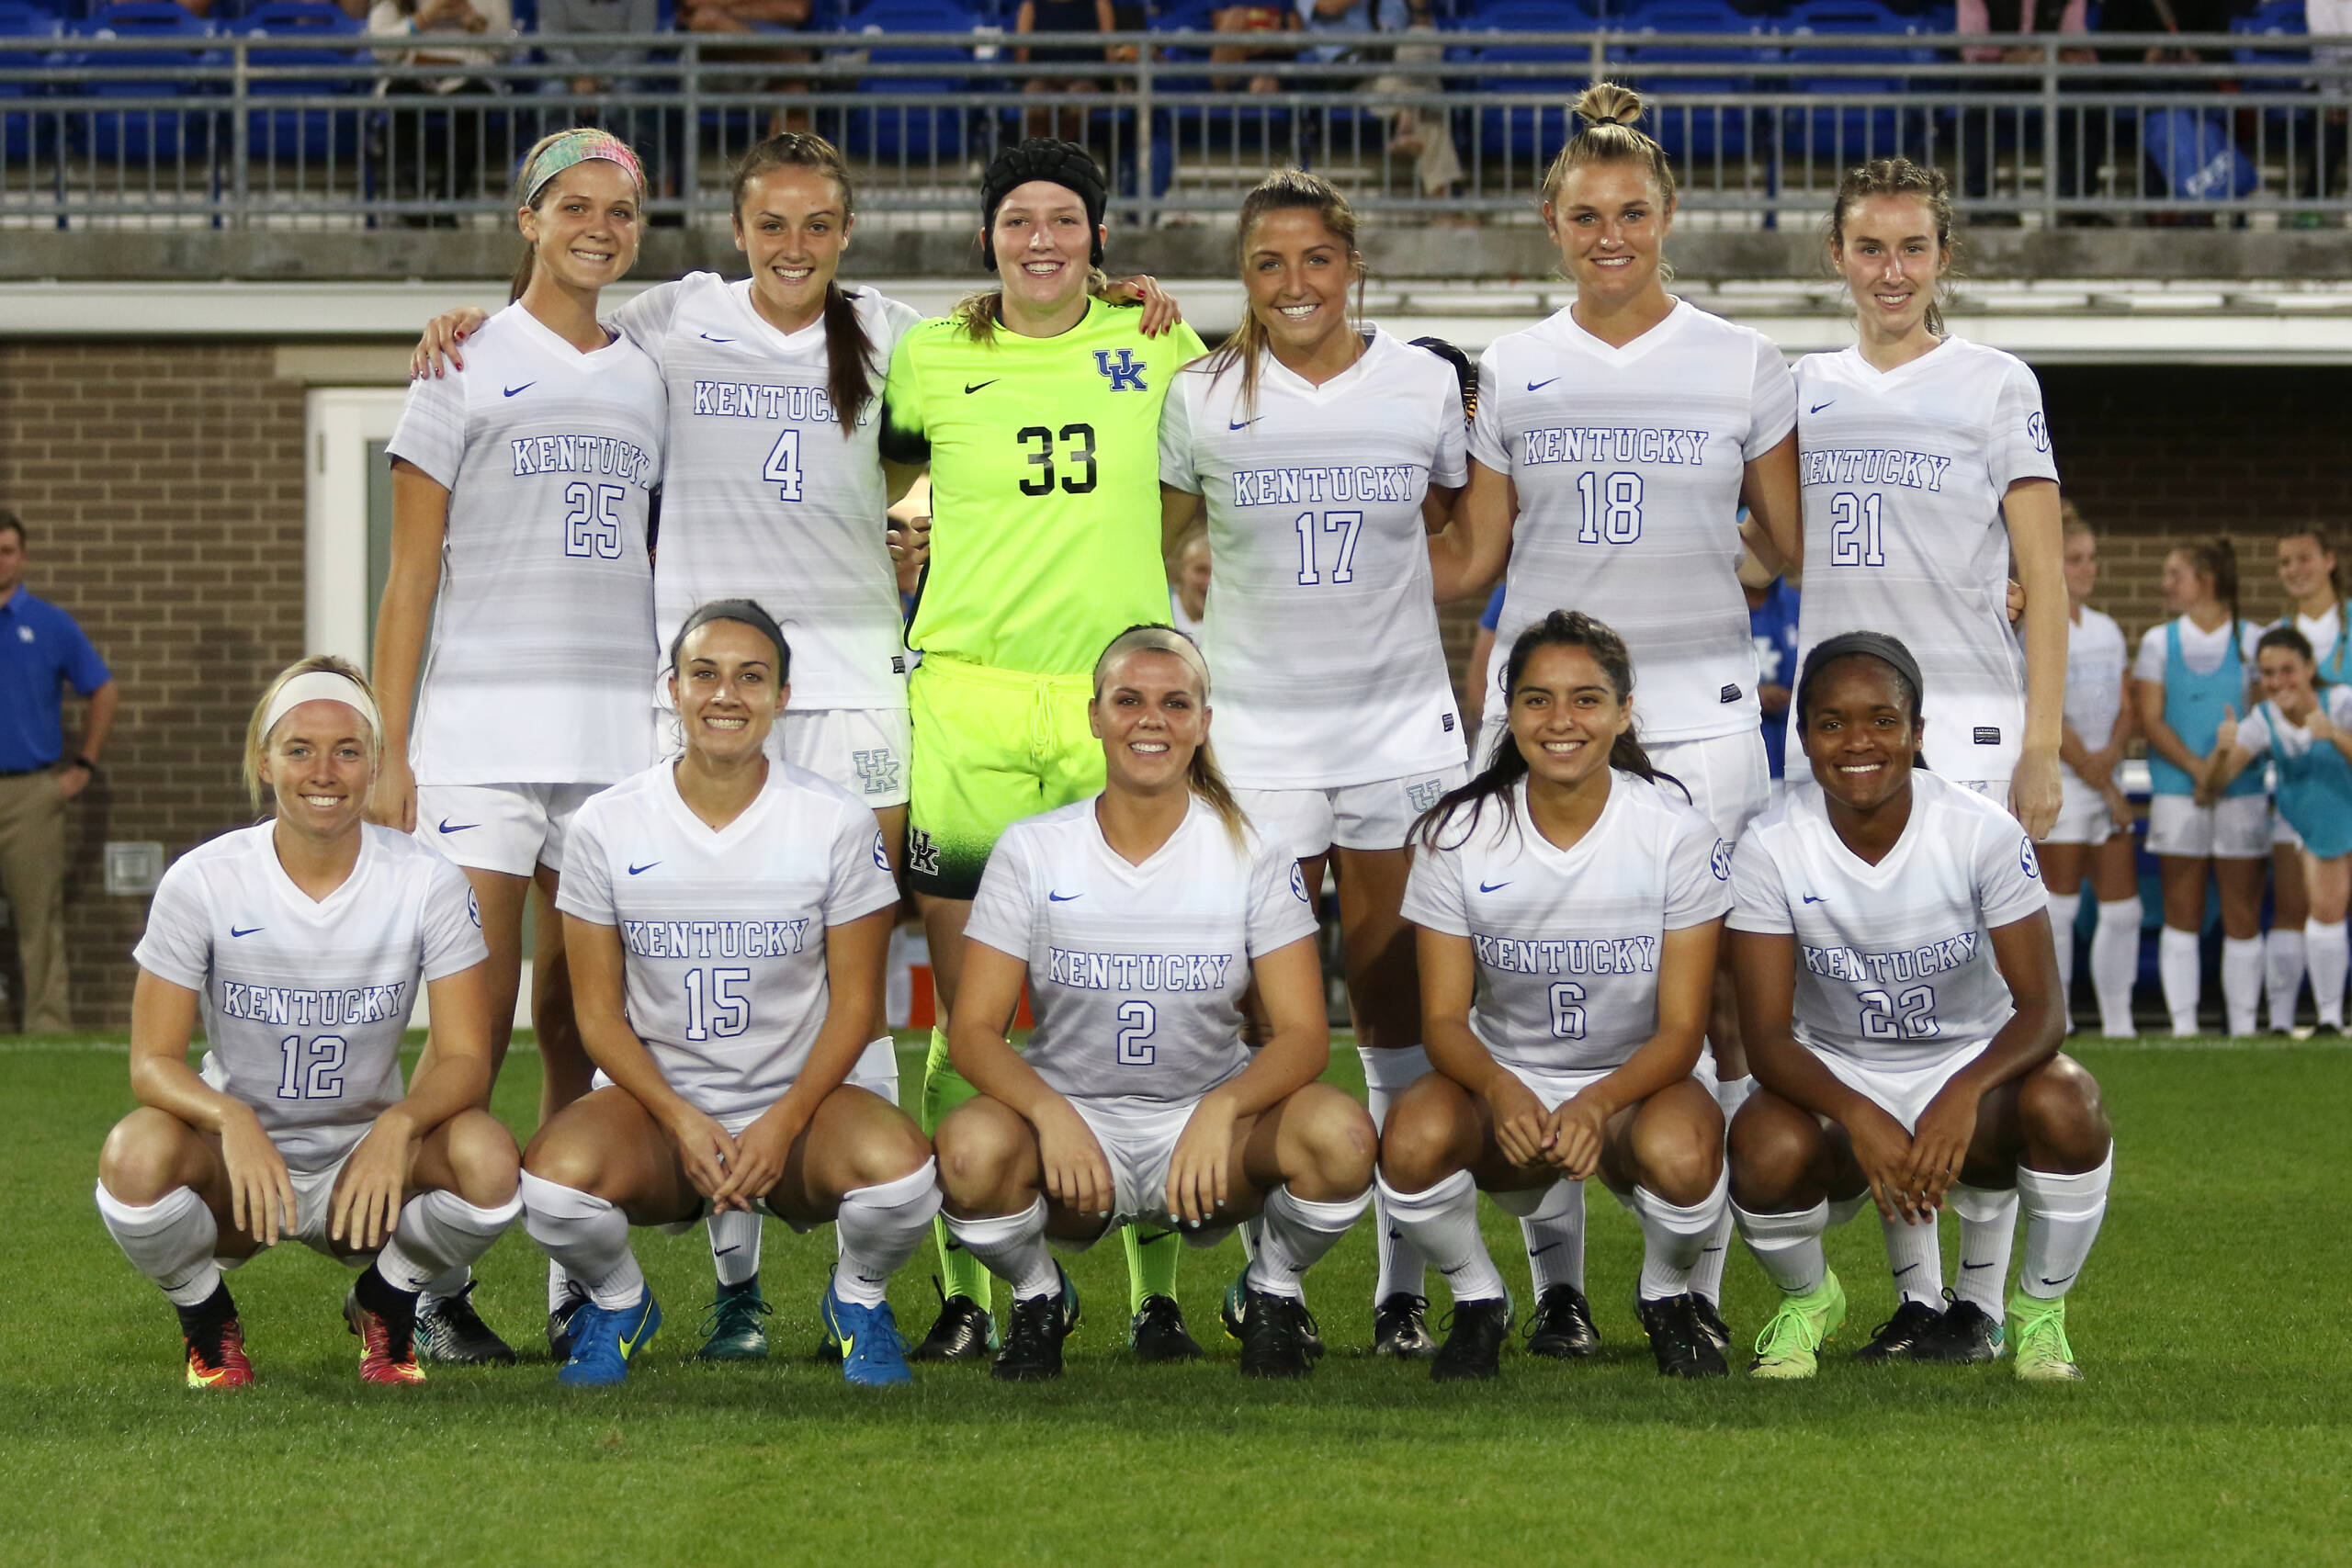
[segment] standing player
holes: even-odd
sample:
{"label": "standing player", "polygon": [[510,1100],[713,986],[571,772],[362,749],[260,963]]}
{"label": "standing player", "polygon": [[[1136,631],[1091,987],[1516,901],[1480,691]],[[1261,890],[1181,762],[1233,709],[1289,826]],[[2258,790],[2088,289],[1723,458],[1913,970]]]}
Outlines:
{"label": "standing player", "polygon": [[[1368,1206],[1376,1138],[1363,1108],[1318,1077],[1329,1055],[1312,909],[1295,857],[1249,827],[1209,750],[1209,671],[1191,642],[1166,626],[1139,626],[1114,638],[1097,662],[1090,721],[1106,761],[1103,792],[1012,826],[1000,840],[973,908],[953,1043],[955,1065],[978,1093],[943,1120],[937,1138],[950,1226],[964,1247],[1006,1280],[1015,1298],[995,1377],[1022,1382],[1057,1377],[1080,1300],[1046,1239],[1086,1245],[1123,1220],[1147,1215],[1208,1246],[1238,1222],[1262,1215],[1261,1236],[1245,1278],[1240,1362],[1246,1376],[1304,1376],[1321,1348],[1300,1280]],[[1005,1038],[1025,979],[1038,1022],[1024,1057]],[[1268,1028],[1255,1053],[1241,1040],[1243,994],[1253,989]]]}
{"label": "standing player", "polygon": [[[1090,671],[1098,650],[1123,626],[1165,618],[1167,540],[1155,529],[1159,417],[1176,369],[1204,350],[1188,326],[1148,340],[1140,316],[1097,299],[1107,186],[1083,147],[1036,138],[1001,152],[984,175],[982,250],[1000,284],[899,339],[886,385],[881,451],[886,459],[932,468],[932,557],[907,642],[923,654],[909,690],[915,748],[910,805],[909,881],[922,903],[941,1011],[926,1066],[922,1114],[927,1129],[970,1091],[949,1065],[947,1043],[963,954],[962,930],[989,852],[1005,826],[1102,788],[1102,752],[1086,730]],[[1171,1231],[1128,1236],[1135,1348],[1148,1360],[1197,1356],[1173,1295],[1178,1243]],[[945,1302],[918,1359],[978,1359],[992,1337],[985,1272],[941,1233]]]}
{"label": "standing player", "polygon": [[890,1275],[918,1248],[938,1208],[928,1144],[903,1111],[845,1079],[865,1050],[898,893],[870,808],[845,789],[766,754],[771,729],[786,712],[791,652],[775,623],[755,603],[729,599],[694,610],[672,645],[670,693],[683,733],[684,752],[596,796],[575,819],[560,894],[582,1032],[602,1084],[543,1127],[527,1153],[523,1188],[529,1233],[590,1295],[573,1319],[562,1381],[582,1386],[620,1382],[662,1315],[628,1245],[630,1224],[686,1225],[708,1211],[763,1208],[799,1230],[836,1222],[841,1253],[820,1312],[852,1384],[899,1384],[910,1377],[885,1291]]}
{"label": "standing player", "polygon": [[2113,775],[2135,727],[2128,700],[2125,636],[2112,619],[2086,604],[2098,578],[2097,538],[2089,525],[2065,503],[2064,565],[2068,601],[2067,678],[2062,745],[2062,803],[2056,824],[2038,845],[2046,881],[2064,1011],[2072,1020],[2064,1001],[2074,968],[2075,926],[2083,882],[2088,876],[2098,902],[2090,965],[2106,1038],[2132,1038],[2132,993],[2138,968],[2143,918],[2132,825],[2134,814]]}
{"label": "standing player", "polygon": [[2147,739],[2152,794],[2146,847],[2157,857],[2165,906],[2158,959],[2162,987],[2176,1038],[2196,1035],[2201,982],[2199,943],[2206,911],[2208,868],[2218,886],[2224,938],[2222,964],[2226,1031],[2231,1036],[2253,1034],[2263,967],[2259,921],[2264,863],[2270,854],[2269,814],[2259,773],[2240,774],[2208,803],[2194,797],[2225,716],[2246,705],[2258,631],[2240,618],[2234,548],[2227,538],[2174,549],[2165,559],[2162,580],[2165,606],[2176,617],[2150,629],[2143,638],[2132,671],[2140,726]]}
{"label": "standing player", "polygon": [[[503,1061],[520,979],[523,907],[534,881],[552,897],[570,818],[591,793],[647,765],[654,749],[647,699],[656,659],[646,525],[650,496],[661,478],[664,396],[657,367],[635,345],[597,322],[599,292],[626,273],[637,252],[643,177],[633,152],[605,132],[576,129],[542,139],[522,166],[518,222],[527,244],[510,305],[481,330],[465,371],[414,382],[391,443],[394,530],[374,647],[374,671],[384,697],[386,757],[368,807],[371,819],[418,834],[464,869],[480,902],[487,939],[493,1069]],[[533,1014],[543,1067],[541,1120],[587,1090],[591,1069],[571,1023],[563,953],[552,921],[542,923],[534,968]],[[421,1333],[435,1359],[469,1360],[512,1357],[466,1304],[463,1277],[433,1281]],[[550,1309],[566,1303],[562,1280],[549,1278]]]}
{"label": "standing player", "polygon": [[[1354,213],[1328,181],[1294,169],[1269,175],[1242,202],[1237,246],[1249,311],[1233,341],[1179,376],[1161,416],[1160,459],[1165,529],[1181,535],[1204,510],[1216,573],[1203,648],[1221,689],[1220,756],[1242,807],[1263,834],[1301,861],[1306,887],[1321,887],[1326,856],[1337,855],[1343,964],[1375,1127],[1396,1094],[1427,1071],[1409,929],[1402,918],[1411,822],[1464,778],[1464,743],[1431,598],[1426,536],[1464,483],[1465,429],[1459,375],[1444,359],[1350,320],[1350,293],[1363,283]],[[1429,1355],[1423,1266],[1382,1221],[1374,1322],[1376,1352]]]}
{"label": "standing player", "polygon": [[1806,658],[1797,694],[1798,736],[1819,788],[1792,791],[1781,809],[1755,827],[1734,853],[1732,936],[1746,1037],[1761,1086],[1731,1128],[1732,1197],[1741,1231],[1784,1300],[1757,1343],[1754,1375],[1783,1379],[1813,1376],[1820,1346],[1843,1321],[1846,1296],[1822,1254],[1823,1229],[1873,1199],[1883,1216],[1929,1220],[1948,1197],[2015,1184],[2027,1214],[2024,1266],[2003,1327],[2002,1269],[1962,1270],[1958,1299],[1909,1348],[1910,1359],[1978,1362],[2012,1350],[2022,1380],[2078,1379],[2065,1331],[2065,1292],[2081,1270],[2106,1210],[2112,1144],[2096,1081],[2058,1049],[2063,1032],[2052,942],[2032,844],[1998,805],[1915,764],[1925,733],[1921,671],[1901,642],[1879,633],[1849,633],[1821,642]]}
{"label": "standing player", "polygon": [[[2327,533],[2309,526],[2281,536],[2277,546],[2277,572],[2290,603],[2289,613],[2274,625],[2301,630],[2315,652],[2319,679],[2336,683],[2347,679],[2346,658],[2351,653],[2339,567]],[[2269,998],[2269,1023],[2272,1033],[2291,1033],[2306,964],[2303,932],[2310,915],[2301,847],[2291,823],[2273,808],[2271,863],[2274,921],[2264,938],[2265,987]]]}
{"label": "standing player", "polygon": [[[1431,545],[1440,599],[1477,591],[1509,566],[1498,641],[1506,646],[1555,608],[1580,608],[1604,618],[1626,641],[1638,678],[1639,738],[1659,770],[1675,777],[1723,839],[1734,840],[1770,800],[1769,769],[1759,730],[1757,663],[1736,568],[1743,550],[1738,507],[1750,507],[1750,537],[1785,561],[1799,558],[1794,382],[1781,353],[1764,334],[1711,315],[1668,294],[1661,253],[1675,214],[1675,183],[1663,149],[1634,126],[1644,110],[1639,95],[1605,82],[1586,91],[1574,109],[1587,123],[1555,159],[1543,182],[1543,215],[1577,293],[1574,304],[1534,327],[1500,337],[1482,355],[1471,443],[1471,478],[1454,525]],[[1571,1280],[1565,1259],[1582,1249],[1582,1209],[1566,1186],[1522,1228],[1543,1287]],[[1709,1029],[1719,1103],[1728,1118],[1749,1089],[1727,975],[1719,979]],[[1728,1220],[1693,1280],[1705,1318],[1716,1332]],[[1490,756],[1505,729],[1507,701],[1489,699],[1477,756]]]}
{"label": "standing player", "polygon": [[[159,886],[137,958],[130,1075],[141,1105],[112,1130],[101,1156],[96,1206],[132,1265],[158,1284],[178,1310],[190,1387],[237,1387],[254,1381],[239,1318],[220,1270],[288,1238],[364,1268],[344,1308],[362,1343],[361,1379],[393,1385],[423,1382],[413,1349],[419,1292],[430,1279],[468,1269],[518,1213],[513,1138],[482,1109],[492,1080],[487,953],[466,878],[421,844],[361,820],[370,784],[384,754],[377,706],[361,675],[340,660],[314,656],[280,673],[257,705],[245,739],[244,768],[254,807],[274,803],[274,819],[209,841],[175,862]],[[420,983],[430,988],[431,1045],[404,1096],[398,1053]],[[186,1065],[200,1009],[208,1050],[199,1074]]]}
{"label": "standing player", "polygon": [[[1702,1053],[1732,848],[1671,786],[1661,787],[1634,732],[1633,670],[1622,638],[1583,613],[1554,612],[1518,637],[1506,665],[1510,733],[1491,764],[1422,818],[1405,913],[1416,924],[1433,1071],[1398,1098],[1383,1134],[1380,1184],[1391,1217],[1445,1275],[1454,1298],[1451,1333],[1430,1369],[1434,1379],[1493,1378],[1512,1315],[1510,1296],[1478,1235],[1477,1190],[1511,1208],[1529,1208],[1564,1178],[1577,1185],[1596,1173],[1639,1217],[1645,1243],[1635,1303],[1662,1376],[1723,1376],[1727,1362],[1702,1323],[1690,1277],[1726,1206],[1722,1115],[1706,1088],[1690,1076]],[[1536,1353],[1586,1356],[1599,1349],[1589,1304],[1579,1286],[1555,1284],[1543,1316],[1556,1345],[1530,1338]]]}

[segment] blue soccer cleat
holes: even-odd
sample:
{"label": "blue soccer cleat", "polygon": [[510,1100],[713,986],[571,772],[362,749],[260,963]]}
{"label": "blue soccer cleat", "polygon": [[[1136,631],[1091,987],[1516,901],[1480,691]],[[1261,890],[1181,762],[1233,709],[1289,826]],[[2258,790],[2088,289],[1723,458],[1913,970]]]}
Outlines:
{"label": "blue soccer cleat", "polygon": [[582,1305],[571,1318],[571,1356],[558,1371],[559,1380],[567,1385],[583,1387],[615,1386],[626,1380],[631,1358],[656,1335],[662,1321],[661,1309],[648,1288],[638,1303],[621,1310],[605,1309],[592,1301]]}
{"label": "blue soccer cleat", "polygon": [[910,1383],[912,1380],[906,1347],[888,1302],[870,1308],[842,1301],[830,1284],[820,1303],[820,1317],[829,1338],[841,1351],[844,1382],[858,1386],[888,1386]]}

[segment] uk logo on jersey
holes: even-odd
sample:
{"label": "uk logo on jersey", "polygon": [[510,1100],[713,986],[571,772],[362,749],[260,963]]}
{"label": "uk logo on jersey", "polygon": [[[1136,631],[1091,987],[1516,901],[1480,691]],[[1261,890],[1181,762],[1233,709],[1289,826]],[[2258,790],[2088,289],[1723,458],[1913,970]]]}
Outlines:
{"label": "uk logo on jersey", "polygon": [[1136,362],[1132,349],[1122,348],[1116,351],[1094,350],[1093,355],[1099,372],[1110,380],[1110,389],[1114,392],[1125,389],[1148,390],[1142,374],[1148,366]]}
{"label": "uk logo on jersey", "polygon": [[900,765],[894,752],[887,749],[852,751],[852,760],[864,794],[876,795],[895,792],[899,783]]}
{"label": "uk logo on jersey", "polygon": [[1405,788],[1408,805],[1416,813],[1428,811],[1436,806],[1447,792],[1447,784],[1443,775],[1409,782]]}

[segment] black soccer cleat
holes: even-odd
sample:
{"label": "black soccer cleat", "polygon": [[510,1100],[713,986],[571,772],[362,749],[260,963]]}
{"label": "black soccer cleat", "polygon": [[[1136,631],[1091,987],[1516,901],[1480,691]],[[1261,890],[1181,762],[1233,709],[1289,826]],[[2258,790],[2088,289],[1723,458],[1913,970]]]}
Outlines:
{"label": "black soccer cleat", "polygon": [[1375,1307],[1373,1329],[1373,1352],[1377,1356],[1389,1356],[1410,1359],[1424,1359],[1438,1353],[1439,1345],[1427,1325],[1428,1298],[1400,1292],[1384,1299]]}
{"label": "black soccer cleat", "polygon": [[1728,1367],[1724,1352],[1704,1331],[1695,1309],[1696,1296],[1687,1292],[1679,1296],[1637,1301],[1637,1310],[1652,1348],[1660,1376],[1680,1379],[1727,1376]]}
{"label": "black soccer cleat", "polygon": [[1717,1303],[1703,1294],[1693,1292],[1694,1309],[1700,1327],[1719,1351],[1727,1354],[1732,1337],[1730,1330],[1721,1314]]}
{"label": "black soccer cleat", "polygon": [[469,1302],[478,1281],[469,1279],[458,1295],[421,1299],[413,1331],[417,1359],[431,1363],[469,1365],[513,1365],[517,1359],[515,1351],[481,1318]]}
{"label": "black soccer cleat", "polygon": [[1148,1362],[1167,1363],[1191,1361],[1202,1358],[1202,1348],[1189,1333],[1180,1304],[1171,1297],[1161,1294],[1148,1295],[1130,1321],[1129,1343],[1138,1359]]}
{"label": "black soccer cleat", "polygon": [[557,1306],[548,1313],[546,1331],[547,1340],[552,1358],[559,1363],[569,1362],[572,1347],[571,1324],[576,1314],[588,1303],[589,1298],[583,1287],[567,1276],[564,1284],[564,1294]]}
{"label": "black soccer cleat", "polygon": [[1936,1326],[1914,1347],[1911,1357],[1914,1361],[1951,1365],[1975,1364],[1996,1360],[2004,1351],[2007,1331],[2002,1321],[1988,1314],[1972,1302],[1954,1300],[1940,1315]]}
{"label": "black soccer cleat", "polygon": [[1017,1299],[1012,1306],[1004,1344],[994,1359],[990,1375],[1001,1382],[1042,1382],[1059,1378],[1063,1371],[1063,1343],[1080,1320],[1078,1291],[1067,1273],[1057,1265],[1059,1290],[1056,1294]]}
{"label": "black soccer cleat", "polygon": [[1918,1359],[1919,1344],[1934,1334],[1945,1314],[1928,1303],[1905,1298],[1891,1318],[1875,1328],[1870,1341],[1855,1352],[1853,1359],[1858,1363],[1881,1364]]}
{"label": "black soccer cleat", "polygon": [[1543,1291],[1527,1327],[1525,1348],[1529,1353],[1554,1359],[1582,1359],[1598,1355],[1601,1341],[1587,1298],[1573,1286],[1560,1282]]}
{"label": "black soccer cleat", "polygon": [[1499,1374],[1499,1354],[1512,1328],[1514,1312],[1508,1295],[1500,1298],[1457,1302],[1447,1318],[1448,1337],[1431,1359],[1431,1379],[1435,1382],[1496,1379]]}
{"label": "black soccer cleat", "polygon": [[1239,1369],[1244,1376],[1265,1378],[1294,1378],[1306,1375],[1323,1349],[1317,1325],[1302,1300],[1253,1291],[1248,1292],[1241,1323]]}
{"label": "black soccer cleat", "polygon": [[941,1311],[925,1337],[910,1353],[910,1361],[942,1363],[978,1363],[998,1348],[999,1341],[991,1313],[970,1297],[960,1294],[942,1297]]}

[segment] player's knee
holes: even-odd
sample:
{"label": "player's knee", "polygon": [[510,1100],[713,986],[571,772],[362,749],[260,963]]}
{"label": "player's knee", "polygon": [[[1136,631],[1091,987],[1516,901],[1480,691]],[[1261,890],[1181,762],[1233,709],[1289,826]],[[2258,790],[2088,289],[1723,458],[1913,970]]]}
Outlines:
{"label": "player's knee", "polygon": [[1786,1104],[1758,1093],[1743,1107],[1730,1127],[1728,1152],[1734,1198],[1747,1208],[1767,1207],[1801,1184],[1819,1150],[1820,1134],[1805,1116]]}
{"label": "player's knee", "polygon": [[941,1190],[949,1204],[963,1212],[981,1211],[992,1207],[1009,1183],[1015,1148],[993,1117],[970,1113],[967,1106],[942,1121],[934,1139]]}
{"label": "player's knee", "polygon": [[851,1159],[860,1185],[877,1185],[899,1180],[919,1170],[933,1156],[933,1145],[911,1118],[891,1110],[875,1117],[862,1129]]}
{"label": "player's knee", "polygon": [[458,1196],[478,1207],[495,1208],[511,1201],[519,1186],[520,1158],[512,1134],[495,1118],[481,1111],[469,1109],[451,1120],[447,1139],[447,1157],[458,1185]]}
{"label": "player's knee", "polygon": [[1365,1109],[1343,1095],[1319,1096],[1304,1131],[1308,1162],[1317,1184],[1335,1198],[1362,1192],[1370,1185],[1379,1152],[1379,1139]]}
{"label": "player's knee", "polygon": [[605,1161],[594,1143],[557,1129],[543,1129],[525,1153],[521,1168],[537,1179],[579,1191],[597,1194],[605,1174]]}
{"label": "player's knee", "polygon": [[1379,1171],[1391,1187],[1401,1192],[1419,1192],[1451,1175],[1456,1165],[1449,1156],[1453,1140],[1451,1121],[1434,1097],[1409,1093],[1392,1107],[1378,1138]]}
{"label": "player's knee", "polygon": [[1702,1202],[1714,1189],[1723,1170],[1723,1141],[1719,1133],[1690,1117],[1659,1117],[1637,1123],[1633,1150],[1641,1185],[1672,1204],[1687,1207]]}
{"label": "player's knee", "polygon": [[2027,1077],[2018,1089],[2018,1116],[2030,1147],[2046,1159],[2056,1159],[2078,1168],[2088,1168],[2103,1157],[2111,1135],[2098,1082],[2080,1064],[2062,1055]]}
{"label": "player's knee", "polygon": [[141,1107],[124,1118],[110,1132],[102,1147],[98,1172],[100,1183],[116,1201],[140,1208],[159,1201],[176,1185],[176,1120],[151,1107]]}

